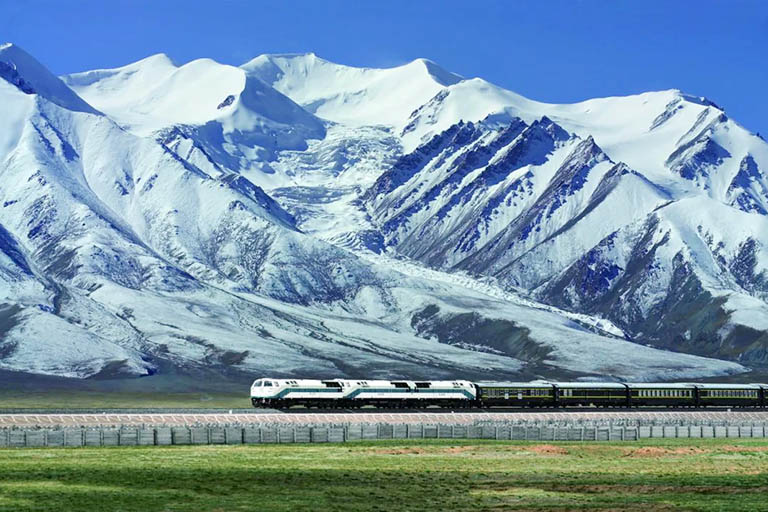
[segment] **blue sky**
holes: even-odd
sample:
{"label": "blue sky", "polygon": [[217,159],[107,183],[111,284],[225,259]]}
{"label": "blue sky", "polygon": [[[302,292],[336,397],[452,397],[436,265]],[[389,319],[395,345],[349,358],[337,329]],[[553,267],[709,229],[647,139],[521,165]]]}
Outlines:
{"label": "blue sky", "polygon": [[20,44],[57,74],[122,65],[162,51],[180,63],[204,56],[237,65],[261,53],[314,52],[328,60],[351,65],[382,67],[398,65],[422,56],[466,77],[478,76],[531,98],[551,102],[572,102],[589,98],[674,88],[711,98],[748,129],[768,135],[768,0],[626,1],[488,1],[364,0],[342,1],[242,1],[112,0],[86,1],[0,0],[0,39]]}

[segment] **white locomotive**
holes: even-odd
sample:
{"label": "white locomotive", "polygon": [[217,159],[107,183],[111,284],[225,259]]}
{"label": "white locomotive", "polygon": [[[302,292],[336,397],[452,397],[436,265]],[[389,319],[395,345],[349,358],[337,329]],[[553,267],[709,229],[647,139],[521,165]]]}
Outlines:
{"label": "white locomotive", "polygon": [[471,382],[462,380],[450,381],[400,381],[343,379],[323,380],[262,378],[255,381],[251,387],[251,400],[254,407],[283,408],[298,405],[309,407],[334,408],[354,408],[369,405],[394,408],[416,408],[434,405],[456,407],[469,407],[476,398],[476,388]]}

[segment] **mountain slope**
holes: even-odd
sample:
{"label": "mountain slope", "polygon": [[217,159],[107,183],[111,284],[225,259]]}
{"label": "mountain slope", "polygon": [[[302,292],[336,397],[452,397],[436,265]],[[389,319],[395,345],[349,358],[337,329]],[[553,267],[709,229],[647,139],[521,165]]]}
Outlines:
{"label": "mountain slope", "polygon": [[[730,305],[751,301],[761,319],[768,311],[765,306],[768,256],[765,249],[768,217],[763,213],[765,175],[760,171],[766,144],[720,114],[706,124],[708,104],[689,128],[677,138],[677,147],[661,148],[671,155],[644,173],[612,160],[591,135],[585,140],[545,116],[529,124],[517,117],[504,124],[496,117],[477,124],[460,122],[393,164],[362,197],[370,216],[384,235],[385,245],[433,266],[497,278],[504,286],[526,290],[542,302],[612,320],[633,339],[669,348],[766,364],[765,335],[753,320],[733,314],[739,309]],[[613,150],[642,165],[637,148],[632,153],[614,140]],[[660,118],[648,130],[660,129],[664,119]],[[643,135],[632,135],[637,146]]]}

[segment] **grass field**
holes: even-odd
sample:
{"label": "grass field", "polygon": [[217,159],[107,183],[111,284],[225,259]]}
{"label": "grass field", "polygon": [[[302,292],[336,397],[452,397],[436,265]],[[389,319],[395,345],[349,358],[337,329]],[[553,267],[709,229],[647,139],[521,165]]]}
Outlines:
{"label": "grass field", "polygon": [[127,409],[166,408],[221,408],[226,409],[251,408],[247,385],[241,393],[210,393],[196,392],[183,393],[126,391],[128,392],[79,390],[67,391],[62,390],[34,391],[0,390],[0,409],[106,409],[123,408]]}
{"label": "grass field", "polygon": [[552,444],[485,441],[385,441],[336,445],[283,445],[235,446],[95,448],[0,450],[0,511],[229,511],[244,510],[277,511],[322,510],[326,511],[573,510],[662,510],[745,511],[768,510],[768,442],[761,440],[652,440],[636,443],[560,443]]}

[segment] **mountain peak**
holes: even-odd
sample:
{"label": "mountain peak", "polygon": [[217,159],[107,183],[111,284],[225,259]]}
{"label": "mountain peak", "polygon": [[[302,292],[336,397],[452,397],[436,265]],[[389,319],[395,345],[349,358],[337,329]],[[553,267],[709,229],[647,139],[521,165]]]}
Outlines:
{"label": "mountain peak", "polygon": [[417,64],[423,66],[431,77],[442,86],[448,86],[453,85],[463,80],[461,76],[446,70],[434,62],[428,59],[420,58],[414,60],[409,64]]}
{"label": "mountain peak", "polygon": [[166,54],[161,52],[149,56],[127,65],[119,69],[122,69],[138,67],[150,65],[155,66],[162,66],[179,67],[171,57]]}
{"label": "mountain peak", "polygon": [[12,43],[5,43],[0,46],[0,77],[18,88],[26,94],[37,94],[58,105],[70,110],[98,114],[96,110],[87,103],[44,66],[20,47]]}

